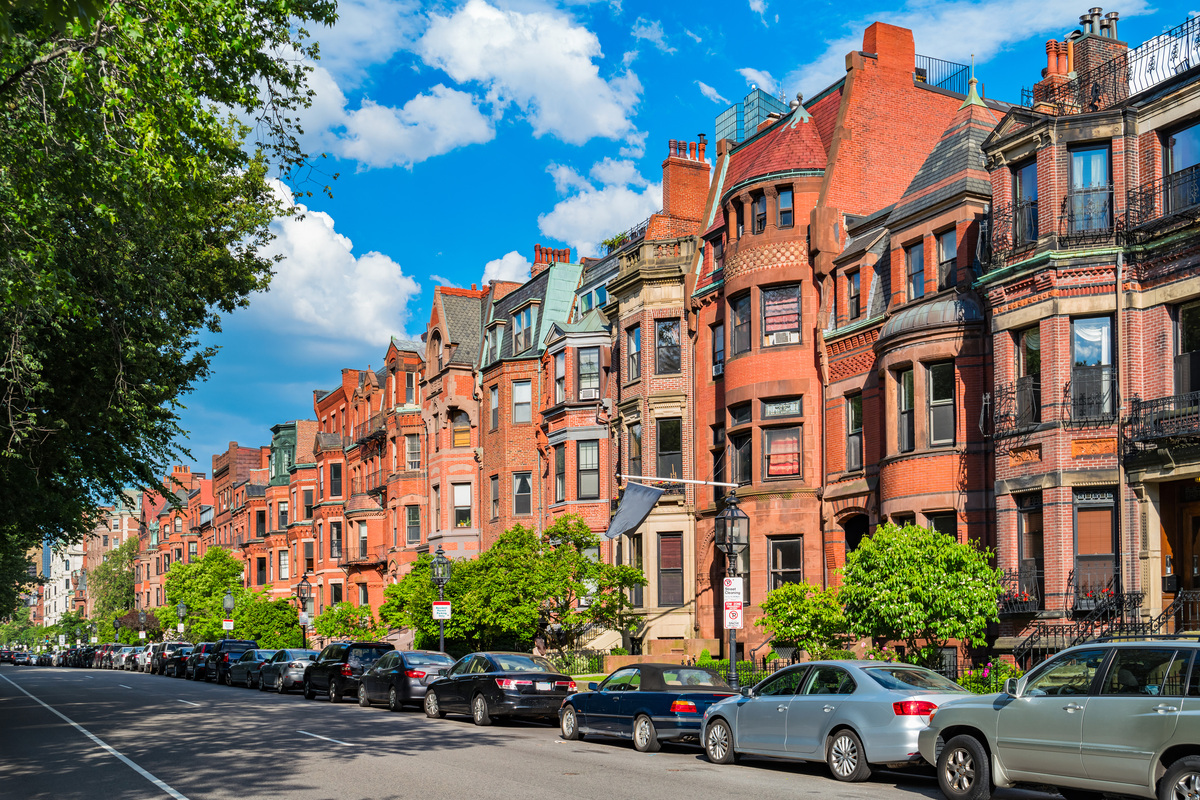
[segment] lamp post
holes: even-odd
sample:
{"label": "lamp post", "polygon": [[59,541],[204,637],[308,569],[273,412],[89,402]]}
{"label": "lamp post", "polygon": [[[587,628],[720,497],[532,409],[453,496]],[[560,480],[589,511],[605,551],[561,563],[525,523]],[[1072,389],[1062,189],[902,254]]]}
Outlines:
{"label": "lamp post", "polygon": [[302,642],[304,649],[307,649],[306,626],[307,603],[311,595],[311,585],[307,578],[307,573],[305,573],[296,587],[296,595],[300,612],[300,624],[302,631]]}
{"label": "lamp post", "polygon": [[121,625],[120,617],[115,617],[113,625],[114,627],[114,638],[120,643],[119,632],[122,626]]}
{"label": "lamp post", "polygon": [[147,616],[145,611],[143,610],[138,613],[139,633],[139,639],[145,639],[145,632]]}
{"label": "lamp post", "polygon": [[[223,600],[223,607],[226,613],[226,618],[232,620],[232,616],[236,606],[236,602],[230,590],[227,590],[226,594]],[[232,628],[229,629],[232,633]]]}
{"label": "lamp post", "polygon": [[[725,506],[715,519],[715,538],[717,546],[728,558],[727,575],[732,578],[738,577],[738,558],[749,542],[749,518],[738,506],[735,492],[731,491],[725,498]],[[737,640],[736,628],[730,626],[728,630],[729,640],[729,664],[727,680],[732,689],[739,689],[736,649]]]}
{"label": "lamp post", "polygon": [[79,645],[81,644],[80,636],[81,638],[81,631],[80,627],[76,627],[74,633],[75,631],[76,644]]}
{"label": "lamp post", "polygon": [[[442,546],[439,544],[431,564],[431,580],[437,588],[439,601],[444,600],[444,588],[450,579],[452,567],[451,560],[445,556]],[[439,650],[444,652],[444,620],[439,619]]]}
{"label": "lamp post", "polygon": [[181,602],[177,604],[176,609],[178,620],[178,624],[177,631],[179,636],[179,640],[183,642],[184,621],[188,612],[188,607],[185,603]]}

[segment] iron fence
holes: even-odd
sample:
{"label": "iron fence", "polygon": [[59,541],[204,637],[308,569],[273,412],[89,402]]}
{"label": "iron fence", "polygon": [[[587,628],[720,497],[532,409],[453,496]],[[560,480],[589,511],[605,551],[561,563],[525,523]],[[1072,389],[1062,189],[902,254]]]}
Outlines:
{"label": "iron fence", "polygon": [[1090,424],[1105,424],[1113,422],[1116,416],[1115,401],[1116,378],[1114,368],[1110,365],[1094,365],[1090,366],[1073,366],[1072,376],[1065,389],[1064,406],[1068,409],[1070,422],[1083,425]]}
{"label": "iron fence", "polygon": [[1111,238],[1114,232],[1113,207],[1113,186],[1098,186],[1072,190],[1064,199],[1060,227],[1060,240],[1062,245],[1070,247]]}
{"label": "iron fence", "polygon": [[993,422],[993,435],[997,437],[1014,435],[1033,428],[1043,421],[1041,395],[1040,375],[1023,376],[1012,382],[998,385],[994,389]]}
{"label": "iron fence", "polygon": [[918,54],[915,57],[914,81],[964,95],[968,93],[969,83],[969,69],[967,65]]}
{"label": "iron fence", "polygon": [[1136,397],[1131,399],[1127,431],[1128,437],[1135,442],[1148,442],[1160,439],[1200,435],[1200,391],[1147,400]]}

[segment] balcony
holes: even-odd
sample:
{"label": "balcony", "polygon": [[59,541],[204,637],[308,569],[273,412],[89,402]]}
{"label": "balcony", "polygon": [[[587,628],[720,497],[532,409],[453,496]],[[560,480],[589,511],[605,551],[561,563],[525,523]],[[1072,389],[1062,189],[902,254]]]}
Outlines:
{"label": "balcony", "polygon": [[1060,224],[1060,245],[1064,247],[1072,247],[1111,240],[1114,233],[1113,210],[1113,186],[1099,186],[1073,190],[1064,198]]}
{"label": "balcony", "polygon": [[1200,436],[1200,391],[1146,400],[1135,397],[1130,401],[1130,412],[1125,433],[1132,442],[1149,443]]}
{"label": "balcony", "polygon": [[386,433],[386,420],[387,416],[386,412],[379,412],[370,416],[369,421],[355,426],[354,431],[354,441],[360,444],[374,438],[382,438]]}
{"label": "balcony", "polygon": [[1144,240],[1152,235],[1170,230],[1178,225],[1200,219],[1200,166],[1194,166],[1147,182],[1127,192],[1124,231],[1126,236],[1136,241]]}
{"label": "balcony", "polygon": [[352,494],[368,494],[376,492],[382,492],[386,487],[389,472],[380,468],[355,478],[352,483]]}
{"label": "balcony", "polygon": [[1004,265],[1013,253],[1035,245],[1039,236],[1038,217],[1038,200],[1032,199],[1016,203],[994,203],[991,211],[990,228],[991,264],[994,269]]}
{"label": "balcony", "polygon": [[387,559],[386,546],[382,545],[372,546],[352,545],[338,549],[337,562],[340,567],[357,566],[368,566],[386,563]]}
{"label": "balcony", "polygon": [[993,433],[995,437],[1011,436],[1032,429],[1042,422],[1040,375],[1032,375],[1019,378],[1014,382],[998,385],[995,390],[993,413]]}
{"label": "balcony", "polygon": [[924,84],[954,92],[963,95],[968,94],[969,66],[960,63],[947,61],[933,57],[915,54],[914,82]]}
{"label": "balcony", "polygon": [[1043,571],[1033,566],[1026,566],[1015,570],[1011,569],[1005,570],[1000,583],[1004,591],[998,602],[998,613],[1002,616],[1012,616],[1037,613],[1046,609],[1045,575]]}
{"label": "balcony", "polygon": [[1113,367],[1109,365],[1095,365],[1091,366],[1073,366],[1072,377],[1065,390],[1064,405],[1068,410],[1070,423],[1077,425],[1104,425],[1112,423],[1115,419],[1115,387],[1116,377]]}

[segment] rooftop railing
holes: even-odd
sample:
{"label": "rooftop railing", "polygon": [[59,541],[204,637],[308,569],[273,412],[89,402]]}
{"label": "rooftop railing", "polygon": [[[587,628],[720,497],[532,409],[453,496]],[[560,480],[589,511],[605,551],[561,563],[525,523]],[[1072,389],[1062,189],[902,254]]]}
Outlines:
{"label": "rooftop railing", "polygon": [[968,91],[969,85],[969,69],[967,65],[918,54],[915,57],[914,81],[965,95]]}

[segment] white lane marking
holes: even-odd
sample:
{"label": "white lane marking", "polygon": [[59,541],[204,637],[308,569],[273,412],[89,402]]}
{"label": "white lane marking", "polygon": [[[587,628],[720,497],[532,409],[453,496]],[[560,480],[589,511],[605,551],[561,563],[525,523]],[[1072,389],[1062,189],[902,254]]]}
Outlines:
{"label": "white lane marking", "polygon": [[297,732],[316,738],[336,743],[341,745],[350,746],[349,743],[316,734],[301,730],[298,730]]}
{"label": "white lane marking", "polygon": [[135,771],[175,800],[188,800],[188,798],[174,789],[122,754],[85,728],[29,692],[5,676],[0,675],[6,682],[81,732],[99,746]]}
{"label": "white lane marking", "polygon": [[180,699],[177,699],[178,701],[179,702],[198,707],[200,704]]}
{"label": "white lane marking", "polygon": [[122,684],[120,684],[118,685],[124,688],[131,689],[132,687]]}

